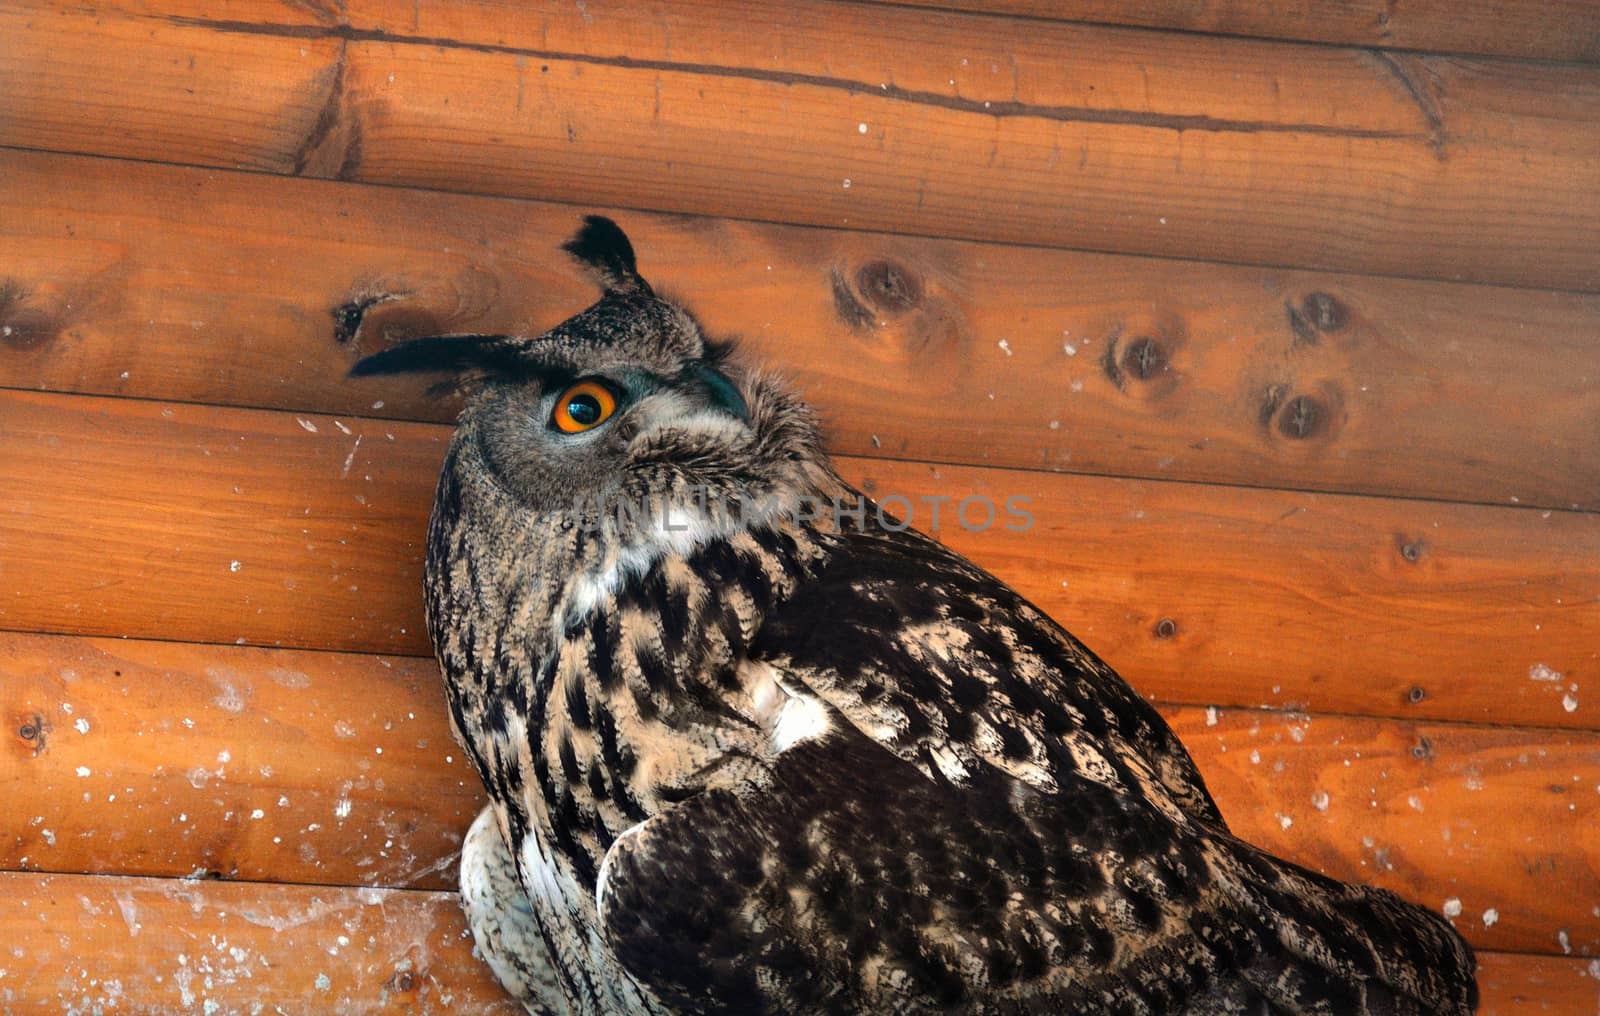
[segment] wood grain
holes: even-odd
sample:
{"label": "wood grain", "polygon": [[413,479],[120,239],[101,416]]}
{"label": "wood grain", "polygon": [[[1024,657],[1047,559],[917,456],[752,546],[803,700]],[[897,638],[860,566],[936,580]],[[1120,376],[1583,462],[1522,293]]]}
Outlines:
{"label": "wood grain", "polygon": [[[787,371],[822,411],[838,451],[859,455],[1552,507],[1600,508],[1600,344],[1600,297],[1249,268],[616,212],[633,236],[651,280],[686,302],[715,334],[742,336],[749,355]],[[594,292],[557,248],[579,217],[569,206],[0,151],[0,170],[16,196],[0,228],[0,386],[447,421],[457,406],[422,396],[429,379],[352,386],[343,377],[351,361],[394,338],[438,331],[541,331],[591,301]],[[1304,432],[1294,426],[1302,397],[1321,412]]]}
{"label": "wood grain", "polygon": [[440,15],[377,1],[346,27],[85,13],[44,4],[1,15],[0,144],[725,216],[1032,244],[1573,289],[1600,287],[1600,161],[1600,72],[1592,67],[1417,56],[839,4],[815,6],[597,3],[580,10],[469,5]]}
{"label": "wood grain", "polygon": [[[1596,671],[1600,601],[1600,515],[1293,493],[845,459],[842,471],[1013,584],[1068,626],[1149,695],[1173,701],[1593,728],[1596,712],[1586,696]],[[21,630],[426,655],[420,608],[421,543],[446,427],[77,396],[0,393],[0,485],[0,627]],[[955,511],[967,497],[987,498],[997,514],[987,529],[965,530]],[[1000,507],[1014,496],[1034,520],[1030,529]],[[966,506],[966,524],[985,524],[982,501]],[[937,527],[927,498],[949,497]]]}
{"label": "wood grain", "polygon": [[451,739],[439,676],[431,660],[110,639],[89,640],[0,633],[0,716],[5,723],[0,782],[9,788],[6,817],[0,824],[0,868],[400,887],[454,888],[461,839],[483,802],[478,779]]}
{"label": "wood grain", "polygon": [[1600,8],[1587,0],[1409,0],[1405,4],[1376,0],[1300,0],[1265,4],[1242,0],[990,0],[907,0],[907,6],[1135,26],[1163,29],[1375,47],[1470,53],[1548,60],[1600,61]]}
{"label": "wood grain", "polygon": [[[356,656],[144,642],[9,635],[0,644],[7,745],[0,772],[12,790],[0,828],[0,869],[200,877],[332,885],[446,888],[454,885],[460,837],[480,803],[476,781],[449,743],[442,697],[431,664]],[[1458,927],[1482,947],[1600,956],[1600,920],[1591,912],[1600,886],[1600,734],[1168,706],[1164,710],[1192,752],[1233,828],[1241,837],[1336,877],[1384,885],[1434,909],[1459,901]],[[1538,834],[1557,827],[1569,831],[1563,838]]]}
{"label": "wood grain", "polygon": [[1600,741],[1595,735],[1258,711],[1189,709],[1162,710],[1195,758],[1233,831],[1247,841],[1337,878],[1383,886],[1434,910],[1457,914],[1452,923],[1476,945],[1524,951],[1600,955],[1600,824]]}
{"label": "wood grain", "polygon": [[[0,884],[11,904],[0,911],[0,933],[13,949],[0,965],[0,1000],[14,1013],[60,1012],[64,1009],[147,1012],[204,1009],[208,1002],[222,1011],[305,1011],[505,1014],[518,1013],[471,950],[453,893],[339,889],[84,876],[43,876],[0,872]],[[1590,1011],[1598,992],[1581,959],[1496,953],[1479,953],[1483,1016],[1533,1012],[1576,1013]]]}
{"label": "wood grain", "polygon": [[113,1012],[281,1012],[511,1014],[524,1011],[510,1001],[484,965],[474,957],[455,893],[267,885],[164,879],[0,872],[0,888],[8,902],[0,919],[0,935],[9,947],[0,962],[0,1001],[8,1013]]}

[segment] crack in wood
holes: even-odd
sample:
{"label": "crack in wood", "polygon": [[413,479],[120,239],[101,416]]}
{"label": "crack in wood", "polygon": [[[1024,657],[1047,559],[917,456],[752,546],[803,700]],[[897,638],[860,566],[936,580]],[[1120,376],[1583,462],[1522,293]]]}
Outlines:
{"label": "crack in wood", "polygon": [[360,29],[345,25],[312,26],[220,20],[173,15],[155,19],[174,25],[230,33],[391,44],[423,46],[635,70],[691,74],[844,91],[853,95],[873,94],[896,101],[1003,119],[1028,118],[1067,123],[1085,123],[1145,127],[1181,132],[1248,133],[1285,133],[1376,140],[1426,140],[1437,147],[1443,139],[1415,132],[1349,127],[1318,123],[1269,121],[1063,105],[1041,105],[1009,100],[968,99],[886,83],[877,85],[825,75],[703,63],[561,52],[499,44],[473,43],[444,37],[401,35],[379,29]]}
{"label": "crack in wood", "polygon": [[1447,138],[1441,109],[1433,92],[1421,78],[1413,64],[1415,58],[1379,50],[1367,51],[1374,60],[1399,82],[1427,124],[1426,140],[1440,161],[1446,160],[1445,143]]}
{"label": "crack in wood", "polygon": [[349,43],[341,39],[338,52],[331,68],[318,76],[329,80],[324,89],[326,96],[319,109],[318,115],[305,139],[292,155],[293,175],[330,177],[343,180],[351,178],[359,166],[361,151],[361,126],[359,120],[347,115],[346,102],[347,92],[346,83]]}

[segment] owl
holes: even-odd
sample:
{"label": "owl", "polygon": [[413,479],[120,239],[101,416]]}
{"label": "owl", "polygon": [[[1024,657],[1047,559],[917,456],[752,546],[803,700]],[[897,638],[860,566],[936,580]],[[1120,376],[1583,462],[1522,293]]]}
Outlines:
{"label": "owl", "polygon": [[599,301],[541,336],[465,335],[415,339],[359,361],[354,375],[434,372],[467,395],[439,480],[427,537],[426,609],[455,731],[490,798],[463,841],[460,892],[480,953],[529,1012],[544,1014],[809,1013],[1471,1013],[1477,1000],[1472,953],[1446,921],[1386,891],[1338,882],[1269,855],[1232,835],[1189,755],[1155,710],[1073,636],[997,578],[885,513],[835,473],[810,409],[777,377],[745,366],[640,276],[629,240],[612,220],[591,216],[565,247],[598,281]]}

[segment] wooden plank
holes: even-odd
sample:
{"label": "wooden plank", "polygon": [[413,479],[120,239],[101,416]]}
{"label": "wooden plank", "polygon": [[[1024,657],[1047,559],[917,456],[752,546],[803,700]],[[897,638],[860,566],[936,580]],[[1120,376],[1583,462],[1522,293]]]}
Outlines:
{"label": "wooden plank", "polygon": [[[121,1011],[337,1012],[504,1013],[522,1012],[506,999],[483,964],[473,957],[454,895],[430,892],[309,888],[144,879],[0,873],[9,904],[0,914],[0,932],[13,948],[0,962],[0,999],[11,1013]],[[1596,997],[1595,980],[1580,958],[1479,953],[1483,1016],[1540,1011],[1572,1014],[1590,1011]]]}
{"label": "wooden plank", "polygon": [[109,639],[87,640],[0,633],[0,714],[8,727],[0,774],[9,802],[0,838],[0,868],[213,877],[244,880],[434,888],[454,888],[461,839],[483,802],[478,779],[450,737],[438,672],[430,660]]}
{"label": "wooden plank", "polygon": [[1375,0],[1301,0],[1265,4],[1244,0],[1032,0],[904,0],[910,6],[1176,30],[1375,47],[1469,53],[1545,60],[1600,61],[1600,7],[1587,0],[1413,0],[1404,4]]}
{"label": "wooden plank", "polygon": [[[687,302],[714,333],[740,335],[751,354],[789,372],[824,413],[837,449],[848,454],[1540,506],[1600,508],[1599,296],[1269,270],[616,212],[638,244],[649,278]],[[570,206],[263,177],[33,153],[0,152],[0,171],[15,195],[0,230],[0,386],[449,421],[457,406],[423,397],[426,380],[349,385],[347,365],[392,337],[432,331],[543,330],[594,296],[557,247],[578,219]],[[1306,436],[1292,426],[1300,397],[1323,413]],[[1141,378],[1136,351],[1148,348],[1157,358]]]}
{"label": "wooden plank", "polygon": [[[301,141],[314,134],[342,45],[337,39],[304,37],[263,42],[246,35],[196,30],[177,32],[149,22],[82,13],[67,15],[7,5],[0,18],[0,138],[3,143],[45,149],[99,151],[129,158],[285,173],[298,171]],[[89,60],[82,75],[66,69],[64,61]],[[54,89],[82,89],[69,103]],[[169,195],[167,202],[181,203],[182,195]],[[18,78],[34,79],[24,88]],[[87,85],[98,76],[104,84]]]}
{"label": "wooden plank", "polygon": [[[1148,694],[1175,701],[1578,727],[1596,725],[1585,690],[1595,675],[1600,617],[1600,515],[1265,491],[846,459],[842,471],[878,495],[906,497],[912,524],[929,528],[1012,583],[1071,628]],[[0,576],[0,627],[20,630],[426,655],[419,596],[421,543],[446,427],[37,393],[0,392]],[[992,527],[968,532],[954,518],[956,504],[971,495],[999,504],[1023,496],[1034,523],[1024,532],[998,507]],[[928,497],[951,497],[936,528]],[[975,528],[985,521],[981,501],[965,517]]]}
{"label": "wooden plank", "polygon": [[1479,957],[1480,1016],[1522,1016],[1529,1013],[1586,1014],[1600,1011],[1600,969],[1594,962],[1560,957],[1479,952]]}
{"label": "wooden plank", "polygon": [[[188,876],[200,869],[234,879],[292,883],[448,886],[453,883],[458,837],[479,805],[474,781],[445,742],[443,702],[421,664],[402,683],[376,659],[312,659],[319,654],[11,635],[6,641],[5,716],[47,730],[43,741],[11,734],[0,773],[14,790],[0,828],[0,869]],[[1231,824],[1242,837],[1334,876],[1384,885],[1436,910],[1461,905],[1455,923],[1480,947],[1600,956],[1600,836],[1600,734],[1170,706],[1163,710],[1194,755]]]}
{"label": "wooden plank", "polygon": [[0,884],[8,903],[0,917],[0,936],[8,945],[0,961],[0,1000],[7,1012],[410,1013],[521,1014],[473,952],[454,893],[323,887],[298,887],[165,879],[1,873]]}
{"label": "wooden plank", "polygon": [[1187,708],[1162,710],[1195,758],[1231,827],[1242,838],[1333,877],[1383,886],[1448,916],[1468,939],[1480,947],[1600,956],[1600,783],[1600,741],[1595,735],[1258,711]]}
{"label": "wooden plank", "polygon": [[1600,162],[1600,72],[1591,67],[1424,57],[838,4],[805,8],[708,0],[663,8],[590,3],[582,11],[469,6],[424,24],[421,8],[375,5],[351,27],[83,14],[46,4],[1,15],[1,144],[564,200],[1007,242],[1576,289],[1600,287]]}
{"label": "wooden plank", "polygon": [[448,430],[434,425],[357,421],[109,399],[61,400],[10,392],[0,399],[0,473],[9,495],[0,510],[1,627],[194,641],[426,654],[421,612],[421,560],[427,513]]}

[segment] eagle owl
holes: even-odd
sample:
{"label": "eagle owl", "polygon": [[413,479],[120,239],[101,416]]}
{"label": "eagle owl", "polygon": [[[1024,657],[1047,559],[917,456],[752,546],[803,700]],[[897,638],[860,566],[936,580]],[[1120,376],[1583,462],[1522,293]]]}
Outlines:
{"label": "eagle owl", "polygon": [[630,242],[612,220],[592,216],[567,246],[603,289],[597,303],[537,338],[471,334],[417,339],[361,360],[354,375],[439,371],[469,393],[441,473],[427,538],[426,607],[455,730],[492,799],[465,838],[461,874],[463,901],[480,951],[506,986],[534,1013],[1469,1013],[1477,1005],[1471,951],[1445,921],[1384,891],[1341,883],[1267,855],[1232,836],[1188,754],[1157,713],[1081,643],[999,580],[919,532],[891,523],[834,472],[809,409],[777,378],[742,366],[639,275]]}

